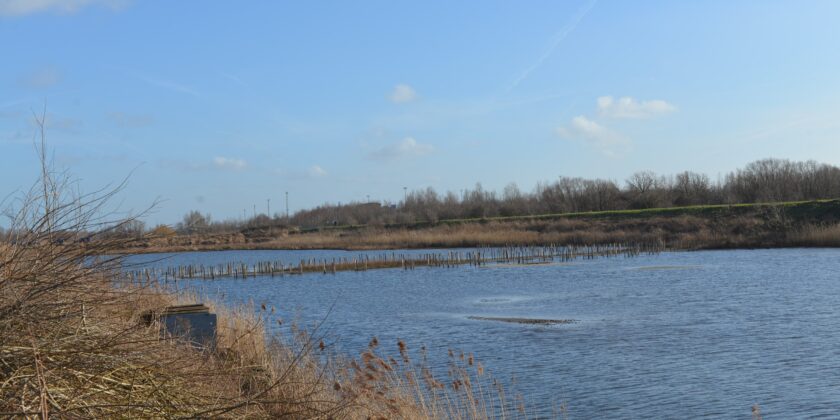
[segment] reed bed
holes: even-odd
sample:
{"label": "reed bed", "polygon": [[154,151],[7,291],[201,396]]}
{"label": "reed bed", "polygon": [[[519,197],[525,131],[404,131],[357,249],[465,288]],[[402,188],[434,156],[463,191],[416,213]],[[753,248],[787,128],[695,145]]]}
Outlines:
{"label": "reed bed", "polygon": [[[217,348],[200,348],[179,339],[161,339],[159,321],[144,322],[144,315],[177,303],[195,303],[196,295],[176,294],[153,281],[146,284],[113,282],[123,264],[115,250],[133,246],[127,239],[111,234],[132,219],[109,220],[107,203],[121,187],[88,195],[67,195],[73,182],[49,169],[42,141],[41,178],[26,195],[17,200],[9,236],[0,248],[0,418],[208,418],[373,419],[494,419],[497,413],[511,413],[505,418],[527,418],[528,414],[502,399],[488,400],[500,394],[470,385],[482,382],[469,375],[488,377],[481,370],[454,370],[450,381],[437,380],[427,365],[411,363],[407,357],[397,366],[375,352],[375,345],[357,359],[336,357],[314,331],[300,331],[287,338],[266,339],[263,317],[253,307],[231,308],[210,303],[219,316]],[[63,239],[84,232],[90,240],[68,245]]]}
{"label": "reed bed", "polygon": [[182,265],[160,268],[147,268],[123,271],[121,277],[132,283],[146,283],[159,280],[199,279],[210,280],[221,278],[244,278],[260,276],[275,276],[298,275],[308,273],[334,274],[343,271],[363,271],[375,269],[398,268],[410,270],[420,267],[451,268],[465,265],[476,266],[491,264],[531,264],[535,262],[565,262],[580,259],[589,259],[621,256],[629,258],[642,254],[655,254],[668,249],[664,244],[612,244],[585,246],[511,246],[499,248],[481,248],[467,251],[457,250],[429,253],[409,253],[384,252],[376,254],[363,254],[353,258],[346,257],[325,259],[311,258],[294,263],[286,263],[280,260],[252,263],[230,262],[212,265]]}
{"label": "reed bed", "polygon": [[798,246],[817,247],[840,247],[840,224],[830,224],[828,225],[809,225],[790,235],[788,239],[792,245]]}
{"label": "reed bed", "polygon": [[125,249],[126,253],[172,252],[189,251],[239,249],[345,249],[366,250],[420,248],[459,248],[566,245],[629,243],[649,243],[665,239],[641,232],[627,231],[610,227],[605,230],[599,227],[590,226],[578,220],[556,220],[552,221],[517,221],[480,224],[442,225],[416,229],[367,227],[354,231],[333,230],[291,234],[278,230],[274,236],[261,236],[249,237],[241,234],[191,235],[181,235],[165,237],[150,237],[131,248]]}
{"label": "reed bed", "polygon": [[457,248],[566,245],[602,245],[620,243],[666,243],[670,249],[692,250],[697,249],[802,246],[820,246],[821,239],[815,238],[813,245],[807,244],[808,238],[799,233],[809,226],[831,226],[840,222],[840,216],[815,204],[803,204],[789,209],[785,206],[754,206],[738,212],[688,213],[659,214],[655,212],[609,216],[589,216],[585,214],[551,219],[520,219],[431,224],[415,227],[387,227],[363,226],[352,229],[328,229],[297,234],[280,228],[270,235],[266,232],[259,233],[199,234],[147,238],[122,251],[129,253],[164,252],[239,249],[351,249],[360,250],[426,248]]}

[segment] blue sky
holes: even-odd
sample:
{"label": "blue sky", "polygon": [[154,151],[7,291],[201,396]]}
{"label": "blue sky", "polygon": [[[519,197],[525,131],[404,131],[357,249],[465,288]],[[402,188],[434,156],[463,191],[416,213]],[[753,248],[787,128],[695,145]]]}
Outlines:
{"label": "blue sky", "polygon": [[499,190],[512,181],[525,190],[561,175],[623,179],[639,169],[667,174],[688,169],[716,176],[759,158],[776,157],[840,164],[840,53],[840,3],[831,1],[643,1],[287,2],[273,1],[233,2],[86,0],[0,0],[0,197],[28,186],[37,175],[32,112],[47,107],[48,137],[56,165],[75,174],[82,190],[90,191],[131,174],[129,186],[121,196],[122,210],[141,209],[157,198],[164,199],[148,222],[174,223],[191,208],[209,212],[217,219],[239,217],[272,199],[272,212],[282,209],[283,193],[289,191],[291,211],[328,202],[402,199],[403,187],[458,191],[481,182],[485,188]]}

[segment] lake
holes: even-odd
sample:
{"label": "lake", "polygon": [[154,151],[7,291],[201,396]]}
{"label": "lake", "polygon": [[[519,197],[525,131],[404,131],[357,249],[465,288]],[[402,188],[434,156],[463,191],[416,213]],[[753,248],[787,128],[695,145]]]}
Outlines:
{"label": "lake", "polygon": [[[570,418],[654,418],[699,417],[750,418],[751,406],[757,402],[766,418],[836,418],[840,407],[840,249],[783,249],[683,252],[574,261],[569,264],[373,270],[296,276],[179,281],[180,285],[194,288],[220,301],[236,304],[251,302],[275,307],[286,321],[298,316],[305,325],[326,319],[323,328],[339,352],[356,356],[375,335],[385,349],[396,351],[396,341],[403,338],[412,350],[427,345],[430,356],[444,361],[449,348],[475,354],[487,370],[517,392],[523,393],[530,408],[546,414],[561,401],[565,402]],[[131,256],[130,261],[140,263],[165,258],[150,265],[207,264],[277,260],[294,263],[306,258],[354,257],[362,253],[345,251],[222,251],[212,252]],[[470,316],[575,319],[577,323],[558,325],[526,325],[474,319]]]}

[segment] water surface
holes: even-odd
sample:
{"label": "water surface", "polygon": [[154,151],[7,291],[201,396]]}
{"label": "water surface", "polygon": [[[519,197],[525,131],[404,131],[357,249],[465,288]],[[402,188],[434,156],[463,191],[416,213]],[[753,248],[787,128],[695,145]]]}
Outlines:
{"label": "water surface", "polygon": [[[474,353],[494,375],[525,396],[531,406],[547,414],[558,401],[565,401],[570,418],[654,418],[699,417],[750,418],[750,407],[757,402],[766,418],[822,418],[840,416],[840,250],[810,249],[668,252],[659,255],[574,261],[570,263],[520,266],[395,269],[250,279],[191,280],[188,285],[230,303],[252,302],[276,307],[281,317],[301,316],[304,324],[325,320],[324,329],[335,340],[338,351],[357,355],[375,335],[385,348],[404,338],[413,349],[427,344],[431,356],[444,360],[448,347]],[[225,251],[177,254],[158,264],[245,262],[279,259],[296,263],[302,258],[356,257],[360,252],[332,251]],[[535,325],[474,319],[468,317],[573,319],[579,322],[556,325]],[[149,261],[157,256],[133,256],[134,261]]]}

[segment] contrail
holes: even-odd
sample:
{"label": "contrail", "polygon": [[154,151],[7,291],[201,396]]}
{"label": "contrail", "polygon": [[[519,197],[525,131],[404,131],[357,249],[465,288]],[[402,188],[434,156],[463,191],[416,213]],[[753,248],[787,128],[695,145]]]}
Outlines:
{"label": "contrail", "polygon": [[560,43],[569,35],[596,4],[598,0],[591,0],[575,14],[566,26],[565,26],[555,35],[554,40],[549,48],[545,50],[535,63],[528,68],[510,85],[506,91],[506,93],[513,90],[535,70],[542,65],[545,60],[549,57]]}

